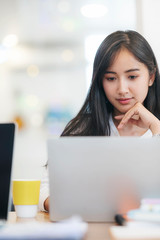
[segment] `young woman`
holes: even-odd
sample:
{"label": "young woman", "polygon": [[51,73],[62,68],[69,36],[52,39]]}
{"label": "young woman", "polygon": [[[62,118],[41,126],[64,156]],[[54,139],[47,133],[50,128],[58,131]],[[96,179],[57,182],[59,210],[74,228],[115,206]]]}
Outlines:
{"label": "young woman", "polygon": [[[94,60],[93,73],[91,85],[85,101],[77,116],[68,123],[61,136],[138,136],[149,137],[160,134],[160,77],[157,62],[153,52],[150,46],[143,36],[134,31],[117,31],[106,37],[98,49]],[[43,206],[45,210],[49,210],[49,197],[42,193],[48,188],[48,183],[42,184],[40,202]]]}

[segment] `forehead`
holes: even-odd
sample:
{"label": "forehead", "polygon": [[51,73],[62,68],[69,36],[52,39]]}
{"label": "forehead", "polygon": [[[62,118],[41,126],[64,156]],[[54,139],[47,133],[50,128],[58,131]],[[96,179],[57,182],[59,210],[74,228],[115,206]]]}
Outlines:
{"label": "forehead", "polygon": [[117,69],[121,68],[127,71],[129,69],[134,68],[147,69],[147,67],[134,56],[133,53],[132,53],[128,50],[124,48],[123,48],[118,52],[117,52],[113,60],[112,60],[111,64],[107,69],[107,70],[115,68]]}

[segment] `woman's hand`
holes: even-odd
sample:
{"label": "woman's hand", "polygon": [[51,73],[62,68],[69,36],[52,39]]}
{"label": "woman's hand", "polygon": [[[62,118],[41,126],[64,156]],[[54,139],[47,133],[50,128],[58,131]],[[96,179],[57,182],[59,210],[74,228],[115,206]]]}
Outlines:
{"label": "woman's hand", "polygon": [[149,129],[151,130],[153,135],[156,134],[160,134],[160,120],[156,118],[153,114],[144,107],[141,103],[137,102],[128,112],[123,115],[115,116],[115,119],[120,120],[121,120],[117,128],[120,129],[122,129],[127,123],[131,123],[141,128]]}

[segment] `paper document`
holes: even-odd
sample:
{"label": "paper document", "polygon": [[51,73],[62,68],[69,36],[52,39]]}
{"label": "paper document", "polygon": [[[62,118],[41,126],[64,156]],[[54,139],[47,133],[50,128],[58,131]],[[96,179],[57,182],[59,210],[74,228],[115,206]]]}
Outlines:
{"label": "paper document", "polygon": [[10,224],[6,224],[0,231],[0,240],[4,240],[11,239],[13,240],[18,239],[38,239],[43,240],[41,239],[48,240],[46,239],[59,240],[79,240],[83,238],[87,230],[87,223],[84,222],[79,219],[75,218],[71,219],[69,219],[62,222],[54,223],[49,222],[49,223],[34,222],[22,223]]}
{"label": "paper document", "polygon": [[118,240],[143,240],[141,239],[150,240],[156,240],[160,239],[160,228],[156,227],[150,227],[148,228],[144,226],[143,227],[138,226],[130,227],[118,226],[114,226],[110,228],[109,231],[111,238],[111,239]]}

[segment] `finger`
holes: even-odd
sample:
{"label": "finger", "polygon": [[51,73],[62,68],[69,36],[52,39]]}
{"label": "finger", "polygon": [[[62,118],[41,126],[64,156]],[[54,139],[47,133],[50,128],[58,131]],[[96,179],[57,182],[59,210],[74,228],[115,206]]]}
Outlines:
{"label": "finger", "polygon": [[140,116],[138,114],[134,114],[132,117],[132,119],[137,120],[139,120]]}
{"label": "finger", "polygon": [[[123,128],[126,123],[132,118],[134,119],[134,116],[138,114],[136,113],[135,115],[135,111],[132,109],[128,111],[124,116],[119,124],[117,128],[119,129]],[[136,117],[138,121],[139,118]]]}
{"label": "finger", "polygon": [[114,118],[118,120],[123,118],[125,115],[124,114],[122,115],[114,116]]}
{"label": "finger", "polygon": [[[119,116],[114,116],[114,118],[118,120],[122,119],[125,115],[117,115]],[[139,116],[140,115],[136,114],[132,116],[132,119],[139,120]]]}
{"label": "finger", "polygon": [[136,120],[131,118],[129,121],[133,124],[137,126],[138,126],[138,119]]}

